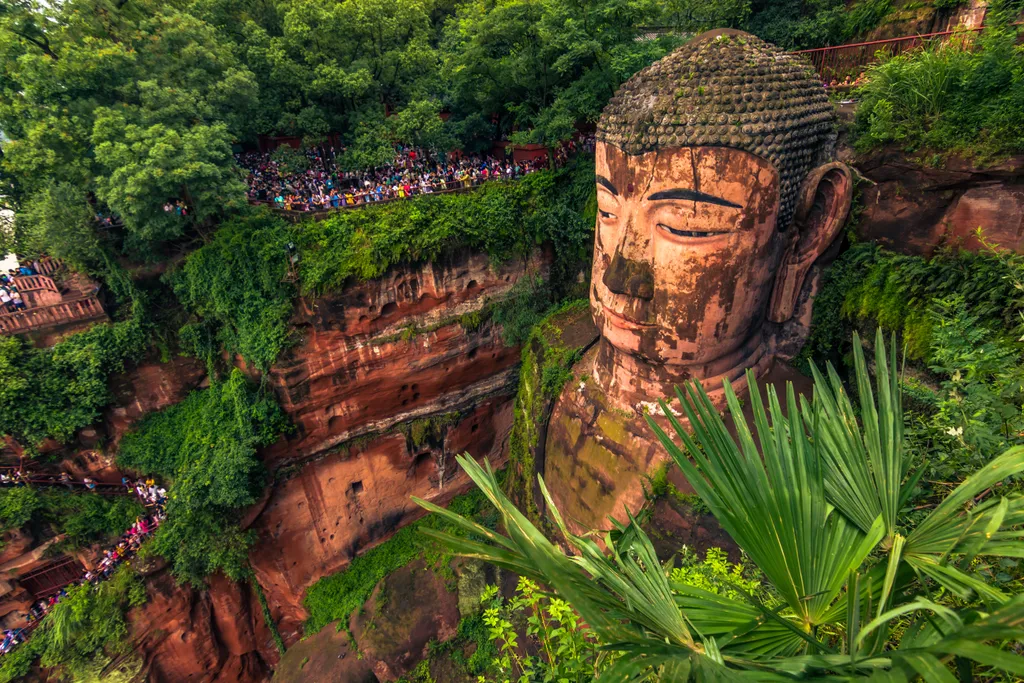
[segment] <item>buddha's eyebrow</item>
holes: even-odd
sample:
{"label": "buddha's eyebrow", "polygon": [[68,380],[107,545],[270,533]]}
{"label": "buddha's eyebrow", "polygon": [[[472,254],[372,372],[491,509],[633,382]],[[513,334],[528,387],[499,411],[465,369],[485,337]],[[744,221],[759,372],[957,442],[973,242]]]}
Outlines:
{"label": "buddha's eyebrow", "polygon": [[611,181],[601,175],[597,175],[596,180],[597,184],[604,187],[614,195],[618,195],[618,191]]}
{"label": "buddha's eyebrow", "polygon": [[698,202],[708,203],[731,208],[743,208],[739,205],[718,197],[694,190],[682,188],[678,188],[658,192],[651,194],[648,198],[649,201],[669,200],[686,200]]}

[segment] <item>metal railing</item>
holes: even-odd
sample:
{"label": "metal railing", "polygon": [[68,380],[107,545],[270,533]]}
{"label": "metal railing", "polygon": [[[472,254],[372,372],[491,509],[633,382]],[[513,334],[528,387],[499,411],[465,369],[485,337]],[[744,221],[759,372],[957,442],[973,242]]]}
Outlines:
{"label": "metal railing", "polygon": [[[479,178],[468,181],[454,181],[442,189],[432,189],[430,193],[420,192],[413,192],[404,197],[390,197],[385,199],[364,201],[325,208],[307,209],[289,209],[280,207],[272,200],[250,200],[251,204],[268,206],[277,213],[288,218],[322,218],[336,211],[362,208],[387,204],[421,196],[430,196],[440,194],[451,194],[469,192],[487,182],[496,182],[492,179],[486,180]],[[441,187],[438,183],[431,187]],[[458,187],[450,187],[457,183]]]}
{"label": "metal railing", "polygon": [[884,59],[922,47],[935,41],[946,41],[952,36],[962,36],[965,41],[984,27],[974,27],[872,41],[797,51],[793,53],[807,59],[821,77],[826,86],[836,86],[851,85],[867,67]]}

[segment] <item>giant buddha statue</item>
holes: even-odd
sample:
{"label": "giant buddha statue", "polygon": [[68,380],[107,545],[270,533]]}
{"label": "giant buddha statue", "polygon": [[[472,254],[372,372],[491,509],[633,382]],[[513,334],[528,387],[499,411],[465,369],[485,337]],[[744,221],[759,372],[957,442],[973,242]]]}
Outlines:
{"label": "giant buddha statue", "polygon": [[822,258],[838,236],[848,212],[852,193],[851,170],[834,160],[835,114],[822,85],[807,64],[747,33],[720,29],[699,36],[628,80],[613,97],[597,124],[596,169],[598,209],[590,293],[591,314],[601,336],[576,367],[577,380],[559,397],[549,421],[543,459],[545,480],[559,508],[577,528],[607,528],[607,516],[635,512],[643,503],[643,478],[668,458],[640,414],[662,414],[656,399],[674,396],[674,387],[692,379],[700,380],[714,398],[723,398],[723,379],[741,389],[747,368],[763,378],[779,357],[790,357],[806,332]]}

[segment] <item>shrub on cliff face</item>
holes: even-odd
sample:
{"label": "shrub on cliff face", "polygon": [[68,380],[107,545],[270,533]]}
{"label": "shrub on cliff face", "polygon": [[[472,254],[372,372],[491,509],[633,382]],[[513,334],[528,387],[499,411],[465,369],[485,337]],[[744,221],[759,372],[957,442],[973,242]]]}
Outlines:
{"label": "shrub on cliff face", "polygon": [[979,154],[988,157],[1024,152],[1024,135],[1019,122],[1024,119],[1024,47],[1017,45],[1017,30],[1005,27],[989,29],[965,49],[964,42],[973,38],[954,36],[949,42],[892,58],[869,70],[867,83],[858,91],[862,99],[857,111],[855,134],[857,147],[862,150],[889,143],[896,143],[906,148]]}
{"label": "shrub on cliff face", "polygon": [[98,324],[86,331],[71,335],[49,349],[37,349],[21,338],[10,336],[0,337],[0,433],[10,435],[29,449],[50,437],[63,442],[69,441],[77,430],[94,422],[113,398],[108,387],[108,378],[141,357],[148,344],[147,334],[137,315],[128,320],[110,324]]}
{"label": "shrub on cliff face", "polygon": [[249,215],[232,219],[220,227],[210,243],[191,253],[182,267],[169,278],[176,294],[183,305],[196,319],[179,333],[185,347],[193,354],[211,364],[220,348],[239,354],[260,370],[267,371],[286,344],[289,335],[288,322],[296,289],[287,279],[289,247],[295,237],[290,225],[265,210],[259,210]]}
{"label": "shrub on cliff face", "polygon": [[265,468],[257,456],[257,448],[272,443],[288,428],[286,418],[271,394],[251,385],[240,371],[234,370],[225,381],[191,394],[181,403],[146,417],[121,442],[118,465],[148,475],[157,475],[170,484],[166,520],[159,528],[151,545],[151,550],[168,559],[177,578],[200,586],[209,573],[221,570],[233,578],[241,578],[246,572],[248,547],[253,539],[237,527],[239,510],[258,501],[265,482]]}

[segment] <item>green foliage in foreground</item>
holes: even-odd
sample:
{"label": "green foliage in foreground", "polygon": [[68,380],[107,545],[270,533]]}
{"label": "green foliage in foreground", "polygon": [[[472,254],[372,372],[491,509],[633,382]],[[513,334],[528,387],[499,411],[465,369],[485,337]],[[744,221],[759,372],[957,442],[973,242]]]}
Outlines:
{"label": "green foliage in foreground", "polygon": [[117,537],[127,529],[144,510],[139,501],[129,497],[108,497],[82,492],[74,493],[60,489],[42,489],[24,486],[0,488],[0,526],[3,530],[22,528],[30,524],[52,524],[58,534],[65,534],[67,546],[75,548],[84,547],[92,543]]}
{"label": "green foliage in foreground", "polygon": [[64,442],[69,441],[77,430],[92,423],[99,417],[101,409],[114,400],[107,385],[109,376],[125,369],[126,365],[141,358],[148,345],[148,338],[139,315],[133,315],[130,319],[110,324],[98,324],[86,331],[72,335],[48,349],[37,349],[19,337],[7,336],[0,338],[0,433],[9,435],[30,449],[49,437]]}
{"label": "green foliage in foreground", "polygon": [[988,29],[979,39],[976,47],[965,49],[960,38],[922,50],[894,57],[869,70],[867,83],[858,91],[862,100],[858,108],[855,131],[857,148],[863,150],[892,142],[911,150],[919,149],[997,157],[1024,151],[1024,129],[1019,125],[1024,116],[1024,47],[1018,45],[1016,27]]}
{"label": "green foliage in foreground", "polygon": [[763,575],[779,604],[765,603],[753,596],[730,596],[671,581],[644,532],[634,520],[605,537],[607,550],[568,531],[541,481],[548,505],[571,556],[547,540],[503,494],[491,470],[463,456],[459,462],[499,512],[506,537],[420,499],[416,502],[482,542],[427,529],[425,533],[460,554],[487,561],[545,586],[572,605],[606,649],[619,657],[600,680],[746,681],[863,679],[952,681],[948,665],[989,667],[1018,676],[1024,675],[1024,661],[1000,649],[1002,643],[1024,638],[1024,595],[1008,595],[979,577],[977,565],[1024,554],[1024,495],[991,495],[993,485],[1024,469],[1024,448],[1012,448],[965,481],[920,520],[908,525],[902,510],[919,476],[904,448],[902,408],[894,345],[888,354],[880,331],[875,342],[876,384],[872,386],[859,339],[853,341],[860,410],[856,410],[832,367],[826,377],[816,371],[813,399],[797,398],[790,384],[782,403],[771,386],[766,407],[752,374],[748,374],[753,420],[748,424],[736,393],[725,383],[727,401],[737,437],[732,436],[699,382],[676,392],[690,427],[684,427],[662,402],[675,434],[671,438],[648,415],[647,422],[717,519]]}
{"label": "green foliage in foreground", "polygon": [[176,578],[201,587],[206,576],[218,570],[235,579],[245,578],[248,566],[247,551],[252,539],[237,526],[240,510],[256,502],[261,494],[266,476],[265,468],[257,455],[257,448],[273,443],[288,427],[286,418],[271,394],[252,386],[237,368],[226,380],[190,394],[183,402],[148,416],[123,438],[118,457],[119,466],[148,475],[157,475],[169,484],[167,519],[158,529],[150,546],[151,551],[168,559]]}
{"label": "green foliage in foreground", "polygon": [[[386,576],[426,553],[429,561],[442,566],[442,571],[450,558],[425,545],[418,529],[443,529],[451,533],[458,533],[455,527],[434,516],[429,516],[399,530],[384,542],[353,558],[345,569],[320,579],[308,589],[303,604],[310,616],[305,625],[306,635],[312,635],[332,621],[340,621],[340,628],[347,627],[347,619],[352,612],[359,609],[369,597],[375,585]],[[485,499],[481,492],[475,490],[467,494],[454,498],[447,508],[462,516],[478,519],[484,527],[493,526],[494,518],[479,514],[483,510]]]}
{"label": "green foliage in foreground", "polygon": [[0,659],[0,683],[8,683],[26,675],[37,658],[42,666],[56,670],[59,675],[77,681],[94,670],[94,662],[97,657],[123,655],[131,651],[126,614],[130,608],[143,604],[146,598],[145,588],[140,577],[128,563],[118,568],[109,579],[96,585],[77,586],[68,589],[68,595],[54,607],[28,641]]}

